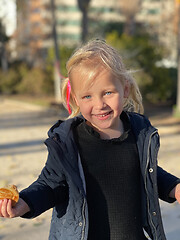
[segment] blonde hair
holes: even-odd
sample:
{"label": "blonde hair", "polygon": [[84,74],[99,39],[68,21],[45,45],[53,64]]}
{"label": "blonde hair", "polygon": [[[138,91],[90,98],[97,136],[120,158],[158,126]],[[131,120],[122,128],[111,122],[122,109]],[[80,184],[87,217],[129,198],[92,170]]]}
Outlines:
{"label": "blonde hair", "polygon": [[71,86],[71,92],[70,99],[69,103],[72,111],[69,117],[77,116],[81,112],[75,101],[73,97],[73,85],[71,77],[71,73],[76,69],[78,69],[79,74],[84,75],[87,82],[89,82],[97,72],[102,66],[110,70],[114,76],[115,76],[120,80],[123,85],[128,82],[130,89],[130,93],[124,104],[124,110],[131,111],[140,112],[138,113],[143,113],[142,97],[137,84],[135,80],[131,74],[131,71],[127,71],[124,65],[120,55],[117,50],[116,50],[102,40],[92,40],[74,52],[74,53],[70,58],[67,63],[68,78],[64,80],[62,90],[62,99],[65,106],[67,106],[66,100],[67,84],[69,79]]}

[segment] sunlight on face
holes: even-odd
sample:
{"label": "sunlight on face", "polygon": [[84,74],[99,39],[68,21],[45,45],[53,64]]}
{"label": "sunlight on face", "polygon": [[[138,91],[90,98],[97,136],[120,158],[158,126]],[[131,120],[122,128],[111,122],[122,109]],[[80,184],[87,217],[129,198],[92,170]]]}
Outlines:
{"label": "sunlight on face", "polygon": [[[120,80],[113,76],[111,72],[101,64],[102,65],[98,64],[98,68],[92,73],[87,71],[87,69],[81,72],[78,66],[71,74],[71,81],[72,83],[74,96],[76,103],[79,107],[81,113],[87,121],[89,125],[93,126],[97,130],[100,132],[114,131],[118,132],[121,124],[122,124],[119,117],[123,110],[124,100],[129,94],[129,88],[126,83],[124,87]],[[85,80],[88,79],[88,81]]]}

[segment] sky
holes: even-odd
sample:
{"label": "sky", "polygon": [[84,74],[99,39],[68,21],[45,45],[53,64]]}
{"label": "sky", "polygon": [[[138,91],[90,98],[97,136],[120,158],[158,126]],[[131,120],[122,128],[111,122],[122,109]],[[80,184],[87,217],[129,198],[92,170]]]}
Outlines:
{"label": "sky", "polygon": [[0,0],[0,18],[1,18],[4,25],[6,29],[6,34],[9,36],[11,36],[15,30],[16,28],[16,6],[15,1],[17,0]]}

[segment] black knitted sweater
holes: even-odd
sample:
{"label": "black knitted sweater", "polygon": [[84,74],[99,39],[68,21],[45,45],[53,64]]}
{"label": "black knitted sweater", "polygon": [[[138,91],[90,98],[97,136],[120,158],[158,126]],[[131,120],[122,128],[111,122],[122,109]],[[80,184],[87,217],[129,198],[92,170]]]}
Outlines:
{"label": "black knitted sweater", "polygon": [[139,158],[134,136],[131,130],[130,124],[122,113],[121,117],[124,127],[124,133],[119,138],[108,140],[104,140],[100,138],[100,135],[84,122],[77,126],[75,131],[75,135],[81,158],[86,181],[88,210],[89,216],[89,227],[88,240],[142,240],[146,239],[144,235],[141,223],[141,214],[140,171]]}

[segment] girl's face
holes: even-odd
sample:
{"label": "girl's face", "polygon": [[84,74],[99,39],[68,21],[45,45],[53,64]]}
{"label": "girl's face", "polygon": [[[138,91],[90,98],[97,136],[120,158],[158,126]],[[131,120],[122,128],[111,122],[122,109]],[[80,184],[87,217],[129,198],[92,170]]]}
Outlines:
{"label": "girl's face", "polygon": [[124,99],[128,97],[129,93],[129,84],[127,83],[123,86],[121,82],[112,75],[112,73],[102,66],[97,73],[93,78],[88,84],[84,84],[85,80],[83,76],[83,80],[78,71],[74,71],[71,75],[74,96],[76,103],[79,107],[81,113],[87,121],[87,123],[101,133],[109,133],[115,131],[119,131],[122,124],[119,117],[123,109]]}

